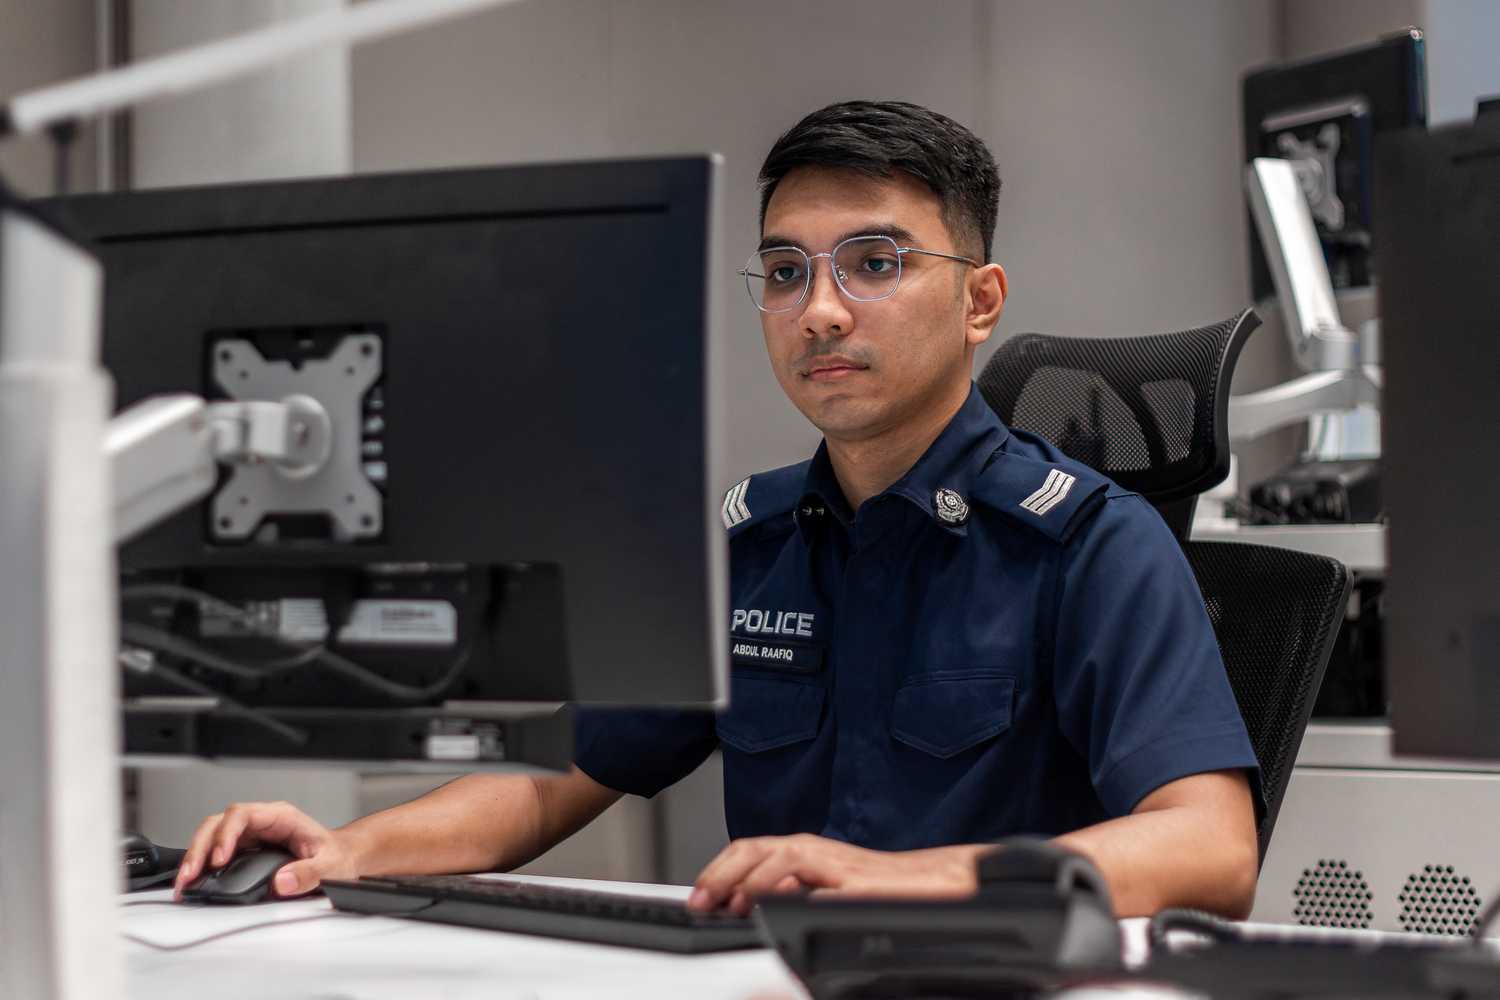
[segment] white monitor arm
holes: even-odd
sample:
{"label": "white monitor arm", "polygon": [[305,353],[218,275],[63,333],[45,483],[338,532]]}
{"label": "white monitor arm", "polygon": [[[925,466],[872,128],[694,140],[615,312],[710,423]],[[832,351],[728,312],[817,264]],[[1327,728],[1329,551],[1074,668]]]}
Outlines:
{"label": "white monitor arm", "polygon": [[1332,284],[1305,194],[1290,160],[1257,157],[1246,170],[1247,194],[1281,305],[1295,360],[1308,374],[1265,390],[1232,397],[1229,403],[1229,432],[1232,442],[1247,441],[1284,426],[1324,414],[1345,413],[1363,405],[1378,407],[1381,383],[1376,324],[1370,324],[1362,337],[1346,329],[1340,320]]}
{"label": "white monitor arm", "polygon": [[199,397],[183,394],[147,398],[111,420],[104,446],[113,478],[115,541],[126,540],[207,495],[217,482],[217,464],[272,462],[294,476],[314,475],[327,462],[332,449],[332,426],[328,413],[316,399],[299,395],[280,402],[206,402]]}

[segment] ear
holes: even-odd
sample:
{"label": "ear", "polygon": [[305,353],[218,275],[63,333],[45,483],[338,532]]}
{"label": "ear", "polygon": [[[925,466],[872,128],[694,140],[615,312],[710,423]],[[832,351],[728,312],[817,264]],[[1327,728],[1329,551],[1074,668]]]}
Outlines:
{"label": "ear", "polygon": [[1002,312],[1008,292],[1007,276],[1000,265],[992,263],[975,269],[968,276],[967,283],[965,324],[966,328],[966,342],[971,347],[976,347],[988,340]]}

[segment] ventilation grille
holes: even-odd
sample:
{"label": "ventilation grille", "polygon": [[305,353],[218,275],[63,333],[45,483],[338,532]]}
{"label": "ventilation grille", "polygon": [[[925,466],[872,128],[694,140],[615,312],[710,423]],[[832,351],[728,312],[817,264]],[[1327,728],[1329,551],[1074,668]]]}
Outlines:
{"label": "ventilation grille", "polygon": [[1477,918],[1483,907],[1483,901],[1467,876],[1456,875],[1452,866],[1426,865],[1422,870],[1409,876],[1398,898],[1401,908],[1399,920],[1403,930],[1427,934],[1466,936],[1472,934]]}
{"label": "ventilation grille", "polygon": [[1304,870],[1293,891],[1295,902],[1293,916],[1300,925],[1345,928],[1369,928],[1373,917],[1370,904],[1372,895],[1361,871],[1350,869],[1345,860],[1319,860],[1315,868]]}

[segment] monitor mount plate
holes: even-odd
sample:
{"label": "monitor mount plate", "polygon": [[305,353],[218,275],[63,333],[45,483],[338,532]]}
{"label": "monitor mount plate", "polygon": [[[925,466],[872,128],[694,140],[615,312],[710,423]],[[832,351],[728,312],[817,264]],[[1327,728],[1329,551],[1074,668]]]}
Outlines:
{"label": "monitor mount plate", "polygon": [[215,541],[240,542],[250,540],[269,514],[326,515],[338,540],[369,540],[381,535],[384,497],[363,472],[362,433],[364,396],[383,374],[382,339],[374,333],[348,334],[325,358],[303,361],[298,367],[285,360],[267,360],[250,340],[228,339],[213,344],[212,372],[217,385],[234,400],[285,402],[301,397],[318,401],[331,424],[331,444],[327,459],[311,476],[264,460],[236,465],[212,501],[210,532]]}

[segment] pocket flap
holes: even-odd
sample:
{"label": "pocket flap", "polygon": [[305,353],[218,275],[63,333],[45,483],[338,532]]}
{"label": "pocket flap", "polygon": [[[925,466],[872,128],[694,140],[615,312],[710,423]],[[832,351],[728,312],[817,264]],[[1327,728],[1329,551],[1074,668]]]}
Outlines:
{"label": "pocket flap", "polygon": [[1011,723],[1015,684],[1015,677],[984,671],[965,671],[930,675],[913,680],[899,688],[893,701],[891,731],[896,739],[914,748],[941,758],[949,758],[1007,729]]}
{"label": "pocket flap", "polygon": [[813,738],[818,731],[826,693],[821,686],[787,680],[736,675],[732,678],[730,706],[717,720],[717,732],[722,742],[742,752],[755,753]]}

